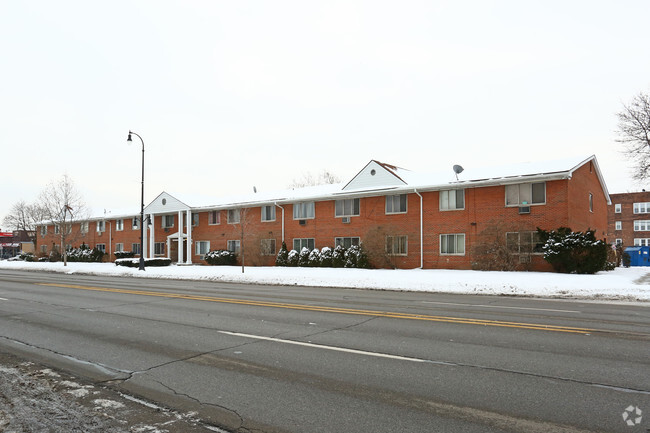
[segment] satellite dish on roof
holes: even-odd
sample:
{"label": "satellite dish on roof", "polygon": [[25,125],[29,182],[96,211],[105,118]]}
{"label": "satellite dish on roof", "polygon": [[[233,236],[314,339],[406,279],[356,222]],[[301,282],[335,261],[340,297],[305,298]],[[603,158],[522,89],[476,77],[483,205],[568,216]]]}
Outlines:
{"label": "satellite dish on roof", "polygon": [[457,181],[458,179],[458,174],[459,174],[464,171],[464,168],[462,166],[458,165],[453,165],[453,170],[455,173]]}

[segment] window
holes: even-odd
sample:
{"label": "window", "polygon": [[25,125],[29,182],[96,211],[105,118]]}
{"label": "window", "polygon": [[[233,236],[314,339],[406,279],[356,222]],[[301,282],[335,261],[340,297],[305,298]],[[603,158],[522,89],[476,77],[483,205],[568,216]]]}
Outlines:
{"label": "window", "polygon": [[649,202],[645,202],[643,203],[634,203],[633,206],[633,213],[636,214],[646,213],[650,213],[650,204]]}
{"label": "window", "polygon": [[593,212],[593,194],[591,193],[589,193],[589,211],[592,212]]}
{"label": "window", "polygon": [[646,231],[650,230],[650,220],[638,220],[634,221],[634,231]]}
{"label": "window", "polygon": [[47,254],[47,246],[45,245],[41,245],[40,249],[41,253],[45,254],[46,252]]}
{"label": "window", "polygon": [[313,238],[297,238],[293,239],[293,249],[299,252],[304,248],[306,248],[311,251],[315,248],[315,239]]}
{"label": "window", "polygon": [[275,221],[276,217],[275,207],[274,205],[271,205],[267,206],[262,206],[261,209],[261,221]]}
{"label": "window", "polygon": [[615,245],[617,246],[621,246],[622,244],[622,239],[618,238],[615,241]]}
{"label": "window", "polygon": [[202,260],[206,254],[210,251],[210,242],[208,241],[196,241],[195,244],[195,254],[201,256]]}
{"label": "window", "polygon": [[615,230],[622,230],[622,221],[615,221]]}
{"label": "window", "polygon": [[122,231],[123,229],[123,219],[117,219],[116,222],[116,231]]}
{"label": "window", "polygon": [[197,213],[192,213],[192,226],[195,227],[199,225],[199,214]]}
{"label": "window", "polygon": [[357,199],[344,199],[335,201],[335,217],[356,216],[360,216],[360,199],[356,198]]}
{"label": "window", "polygon": [[622,205],[620,204],[615,204],[615,213],[621,213],[622,211]]}
{"label": "window", "polygon": [[301,203],[295,203],[293,206],[293,220],[309,219],[313,219],[315,216],[315,206],[314,202],[305,202]]}
{"label": "window", "polygon": [[96,226],[96,231],[102,233],[100,232],[104,232],[106,229],[105,225],[105,221],[101,220],[103,221],[97,221]]}
{"label": "window", "polygon": [[359,246],[360,244],[360,237],[336,237],[335,240],[335,246],[339,246],[340,245],[347,249],[354,245],[355,246]]}
{"label": "window", "polygon": [[165,242],[157,242],[155,243],[154,244],[154,254],[157,255],[164,255],[165,253]]}
{"label": "window", "polygon": [[408,240],[408,236],[386,236],[386,251],[388,255],[407,255]]}
{"label": "window", "polygon": [[407,212],[407,194],[402,194],[400,195],[396,195],[386,196],[386,214],[390,214],[405,213]]}
{"label": "window", "polygon": [[543,253],[543,243],[540,234],[535,231],[526,231],[524,232],[510,232],[506,233],[506,246],[509,252],[516,254],[538,254]]}
{"label": "window", "polygon": [[650,238],[635,238],[634,241],[634,246],[649,246],[650,244]]}
{"label": "window", "polygon": [[216,225],[220,224],[220,212],[218,211],[210,211],[208,215],[209,222],[208,220],[209,225]]}
{"label": "window", "polygon": [[115,252],[122,252],[124,251],[124,247],[123,243],[117,243],[115,247]]}
{"label": "window", "polygon": [[140,223],[139,218],[135,217],[133,218],[132,219],[132,230],[135,230],[140,229]]}
{"label": "window", "polygon": [[41,236],[46,236],[47,234],[47,226],[41,226],[40,228],[40,232]]}
{"label": "window", "polygon": [[229,224],[235,224],[240,222],[240,209],[231,209],[229,210],[228,211],[227,220]]}
{"label": "window", "polygon": [[84,234],[88,233],[89,227],[89,223],[86,221],[80,223],[80,231],[83,235]]}
{"label": "window", "polygon": [[132,243],[132,247],[131,251],[135,254],[140,254],[140,244],[138,243]]}
{"label": "window", "polygon": [[227,243],[227,250],[232,252],[236,254],[239,254],[240,248],[240,240],[228,240]]}
{"label": "window", "polygon": [[165,228],[169,228],[174,227],[174,215],[163,215],[162,218],[162,227]]}
{"label": "window", "polygon": [[54,227],[54,234],[60,234],[60,226],[57,224],[55,224]]}
{"label": "window", "polygon": [[447,255],[465,255],[465,234],[441,234],[440,237],[440,254]]}
{"label": "window", "polygon": [[276,240],[274,239],[261,239],[260,247],[260,251],[262,255],[275,255],[276,253]]}
{"label": "window", "polygon": [[545,183],[534,183],[522,184],[506,185],[505,189],[506,195],[506,206],[525,206],[531,204],[545,204]]}
{"label": "window", "polygon": [[464,189],[458,190],[446,190],[440,191],[440,210],[451,210],[464,209]]}
{"label": "window", "polygon": [[96,244],[95,248],[104,253],[106,252],[106,248],[105,244]]}

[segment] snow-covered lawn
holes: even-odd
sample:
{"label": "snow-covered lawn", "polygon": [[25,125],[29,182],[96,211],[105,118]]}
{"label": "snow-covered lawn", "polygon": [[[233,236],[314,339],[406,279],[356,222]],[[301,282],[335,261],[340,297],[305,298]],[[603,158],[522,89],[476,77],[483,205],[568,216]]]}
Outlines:
{"label": "snow-covered lawn", "polygon": [[299,285],[386,290],[505,295],[635,301],[650,302],[650,277],[643,281],[650,272],[650,268],[635,267],[629,268],[619,268],[610,272],[601,272],[595,275],[573,275],[533,272],[494,272],[447,270],[382,270],[272,267],[246,267],[243,274],[240,266],[186,266],[148,267],[144,272],[134,268],[118,267],[111,263],[68,263],[67,268],[61,263],[35,263],[0,261],[0,269],[49,271],[74,274],[107,275],[175,279],[186,279],[210,281],[280,285]]}

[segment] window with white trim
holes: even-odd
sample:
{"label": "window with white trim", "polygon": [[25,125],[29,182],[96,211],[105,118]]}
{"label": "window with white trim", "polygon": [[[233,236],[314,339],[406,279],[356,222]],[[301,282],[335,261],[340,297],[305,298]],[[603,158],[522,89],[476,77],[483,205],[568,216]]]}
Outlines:
{"label": "window with white trim", "polygon": [[388,255],[399,256],[404,256],[408,254],[408,236],[404,235],[398,236],[386,236],[386,252]]}
{"label": "window with white trim", "polygon": [[154,243],[154,255],[164,255],[165,253],[165,246],[166,246],[165,242],[158,242]]}
{"label": "window with white trim", "polygon": [[459,210],[464,209],[464,189],[459,189],[457,190],[446,190],[440,191],[440,210]]}
{"label": "window with white trim", "polygon": [[617,238],[615,241],[615,245],[618,246],[622,245],[622,240],[621,238]]}
{"label": "window with white trim", "polygon": [[95,247],[98,250],[104,253],[106,252],[106,245],[104,244],[96,244]]}
{"label": "window with white trim", "polygon": [[54,227],[54,234],[60,234],[60,226],[59,224],[55,224]]}
{"label": "window with white trim", "polygon": [[173,215],[163,215],[162,218],[162,228],[170,228],[174,227],[175,216]]}
{"label": "window with white trim", "polygon": [[650,202],[642,202],[638,203],[634,203],[633,206],[633,213],[635,214],[639,214],[650,213]]}
{"label": "window with white trim", "polygon": [[336,237],[335,240],[335,246],[339,246],[340,245],[347,249],[354,245],[355,246],[359,246],[360,244],[360,237]]}
{"label": "window with white trim", "polygon": [[546,195],[545,185],[544,181],[539,183],[528,183],[522,184],[506,185],[505,190],[506,202],[506,206],[526,206],[532,204],[544,204],[546,201],[545,193]]}
{"label": "window with white trim", "polygon": [[313,238],[294,238],[293,241],[293,249],[299,252],[304,248],[306,248],[311,251],[315,248],[315,239]]}
{"label": "window with white trim", "polygon": [[622,205],[620,204],[615,204],[615,213],[621,213],[622,211]]}
{"label": "window with white trim", "polygon": [[140,253],[140,243],[132,243],[132,249],[131,251],[135,254],[139,255]]}
{"label": "window with white trim", "polygon": [[593,212],[593,194],[591,193],[590,192],[588,197],[589,201],[589,211],[592,212]]}
{"label": "window with white trim", "polygon": [[199,255],[202,260],[206,254],[210,251],[210,241],[196,241],[195,244],[195,255]]}
{"label": "window with white trim", "polygon": [[192,222],[192,226],[195,227],[199,225],[199,213],[193,213],[191,214]]}
{"label": "window with white trim", "polygon": [[46,252],[47,254],[47,245],[41,245],[40,249],[41,253],[45,254]]}
{"label": "window with white trim", "polygon": [[47,234],[47,227],[48,226],[44,225],[40,227],[40,233],[42,237],[46,236]]}
{"label": "window with white trim", "polygon": [[386,195],[385,200],[386,204],[385,209],[385,214],[396,214],[407,213],[407,194],[401,194],[399,195]]}
{"label": "window with white trim", "polygon": [[102,233],[100,232],[104,232],[106,229],[105,221],[103,220],[96,222],[96,231]]}
{"label": "window with white trim", "polygon": [[622,230],[622,221],[615,221],[615,230]]}
{"label": "window with white trim", "polygon": [[123,231],[123,219],[117,219],[116,222],[116,231]]}
{"label": "window with white trim", "polygon": [[261,255],[275,255],[276,253],[276,240],[274,239],[261,239],[260,244],[260,251]]}
{"label": "window with white trim", "polygon": [[360,201],[359,197],[354,199],[343,199],[335,201],[335,217],[358,216],[360,215]]}
{"label": "window with white trim", "polygon": [[209,225],[216,225],[220,224],[220,211],[211,211],[208,213]]}
{"label": "window with white trim", "polygon": [[80,223],[80,231],[83,235],[84,234],[88,233],[89,229],[89,225],[88,221],[84,221]]}
{"label": "window with white trim", "polygon": [[525,231],[521,232],[506,232],[506,246],[509,252],[516,254],[539,254],[543,253],[543,242],[540,234],[536,231]]}
{"label": "window with white trim", "polygon": [[276,213],[275,206],[273,205],[268,205],[266,206],[262,206],[261,209],[261,220],[262,222],[266,222],[275,221],[276,217]]}
{"label": "window with white trim", "polygon": [[634,238],[634,246],[649,246],[650,244],[650,238]]}
{"label": "window with white trim", "polygon": [[239,254],[240,250],[240,240],[228,240],[227,243],[227,250],[236,254]]}
{"label": "window with white trim", "polygon": [[228,211],[227,218],[228,224],[235,224],[240,223],[240,218],[241,216],[240,209],[229,209]]}
{"label": "window with white trim", "polygon": [[465,255],[465,234],[440,234],[440,255]]}
{"label": "window with white trim", "polygon": [[124,250],[124,244],[122,243],[116,243],[115,250],[115,252],[123,252]]}
{"label": "window with white trim", "polygon": [[311,219],[315,218],[315,204],[312,200],[312,202],[308,202],[294,203],[293,206],[293,220]]}
{"label": "window with white trim", "polygon": [[634,231],[650,231],[650,220],[635,220],[634,223]]}

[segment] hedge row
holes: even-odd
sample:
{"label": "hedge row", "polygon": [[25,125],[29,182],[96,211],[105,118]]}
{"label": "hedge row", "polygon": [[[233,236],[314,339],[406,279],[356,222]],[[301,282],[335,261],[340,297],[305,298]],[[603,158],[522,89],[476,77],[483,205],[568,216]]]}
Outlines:
{"label": "hedge row", "polygon": [[[145,258],[145,267],[157,267],[170,266],[172,262],[170,258]],[[124,258],[122,259],[117,259],[115,262],[116,266],[121,266],[137,268],[139,266],[140,258]]]}
{"label": "hedge row", "polygon": [[367,268],[370,267],[367,254],[361,246],[352,246],[347,249],[340,245],[333,249],[329,247],[324,247],[320,250],[316,248],[312,250],[303,248],[299,253],[295,250],[288,251],[285,243],[283,242],[282,247],[276,257],[276,266],[301,267]]}

